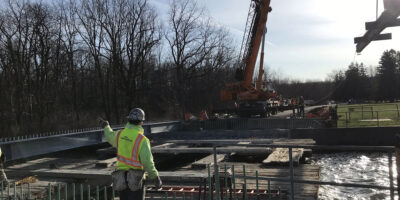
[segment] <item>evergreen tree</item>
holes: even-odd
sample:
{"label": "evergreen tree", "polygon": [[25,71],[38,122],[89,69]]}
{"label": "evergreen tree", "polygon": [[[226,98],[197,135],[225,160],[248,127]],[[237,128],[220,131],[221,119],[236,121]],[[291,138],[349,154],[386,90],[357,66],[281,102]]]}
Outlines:
{"label": "evergreen tree", "polygon": [[334,89],[333,93],[332,98],[338,101],[343,101],[347,100],[344,97],[344,85],[345,77],[344,72],[340,70],[340,71],[334,73],[333,81],[334,83]]}
{"label": "evergreen tree", "polygon": [[399,80],[398,82],[399,74],[399,53],[392,49],[384,52],[380,60],[380,64],[377,70],[378,86],[377,96],[378,100],[385,100],[394,101],[399,95]]}
{"label": "evergreen tree", "polygon": [[345,72],[341,71],[334,74],[334,86],[333,99],[340,101],[347,101],[351,99],[360,100],[368,100],[371,96],[372,88],[371,77],[368,77],[366,68],[365,68],[363,63],[357,64],[359,63],[351,63],[348,68]]}

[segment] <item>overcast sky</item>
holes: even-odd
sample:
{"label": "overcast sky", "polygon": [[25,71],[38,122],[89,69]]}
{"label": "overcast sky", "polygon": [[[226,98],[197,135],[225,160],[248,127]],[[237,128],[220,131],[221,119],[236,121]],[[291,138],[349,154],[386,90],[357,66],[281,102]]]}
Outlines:
{"label": "overcast sky", "polygon": [[[384,50],[392,48],[400,51],[400,27],[387,29],[384,31],[393,33],[393,40],[372,42],[360,55],[355,55],[355,46],[352,41],[355,36],[362,36],[365,32],[365,22],[375,20],[376,0],[271,0],[273,10],[269,17],[267,25],[268,29],[267,42],[265,61],[267,65],[282,76],[302,80],[324,80],[334,70],[346,68],[353,61],[362,62],[369,66],[377,66],[381,55]],[[215,22],[227,28],[238,44],[241,42],[249,8],[250,0],[195,0],[207,9],[209,14]],[[165,19],[167,15],[169,0],[149,0],[158,10],[161,17]],[[380,12],[384,7],[380,2]]]}

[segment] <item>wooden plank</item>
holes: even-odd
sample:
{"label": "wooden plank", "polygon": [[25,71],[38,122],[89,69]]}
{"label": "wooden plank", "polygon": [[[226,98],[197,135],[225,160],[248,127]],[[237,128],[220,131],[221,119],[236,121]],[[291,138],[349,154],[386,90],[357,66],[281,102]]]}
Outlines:
{"label": "wooden plank", "polygon": [[225,145],[229,145],[236,144],[242,142],[246,144],[270,144],[274,141],[271,139],[214,139],[216,140],[211,139],[209,140],[166,140],[161,142],[163,142],[179,144],[208,144]]}
{"label": "wooden plank", "polygon": [[[286,148],[276,148],[263,162],[263,164],[268,165],[289,165],[289,150]],[[296,166],[300,165],[299,164],[300,158],[302,157],[304,150],[305,149],[299,148],[294,148],[292,151],[292,156],[293,164]]]}
{"label": "wooden plank", "polygon": [[106,168],[111,167],[115,162],[116,164],[117,160],[116,158],[111,158],[109,159],[100,161],[95,164],[96,167],[102,168]]}
{"label": "wooden plank", "polygon": [[[28,171],[24,170],[6,170],[7,175],[10,176],[20,177],[33,176],[52,178],[62,178],[77,179],[81,180],[84,179],[101,180],[104,182],[111,182],[111,175],[112,171],[102,170],[89,169],[81,170],[76,170],[54,169],[50,170],[46,169],[40,169],[36,170],[32,170]],[[171,171],[171,172],[166,171],[164,172],[159,172],[159,176],[160,176],[163,182],[168,183],[198,183],[203,181],[207,178],[207,174],[199,172],[175,172]]]}
{"label": "wooden plank", "polygon": [[[234,153],[234,152],[242,154],[263,155],[267,155],[271,153],[273,151],[269,148],[257,147],[218,147],[217,149],[217,153],[222,154]],[[190,153],[188,154],[197,153],[212,153],[214,152],[212,147],[198,147],[194,148],[152,148],[152,152],[154,153],[175,154],[185,154]]]}
{"label": "wooden plank", "polygon": [[279,139],[273,139],[273,144],[276,145],[314,145],[316,143],[315,140],[311,139],[291,139],[281,138]]}
{"label": "wooden plank", "polygon": [[[214,165],[214,154],[211,154],[206,157],[202,158],[202,159],[197,161],[193,163],[192,163],[191,167],[194,169],[205,169],[209,163],[210,165],[210,167]],[[225,159],[225,154],[218,154],[216,155],[217,159],[217,164]]]}

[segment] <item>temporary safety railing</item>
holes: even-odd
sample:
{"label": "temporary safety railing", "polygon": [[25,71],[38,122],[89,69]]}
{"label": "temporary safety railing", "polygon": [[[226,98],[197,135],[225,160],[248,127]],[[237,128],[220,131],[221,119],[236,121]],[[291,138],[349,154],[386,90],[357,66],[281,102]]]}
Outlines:
{"label": "temporary safety railing", "polygon": [[[0,138],[0,143],[3,153],[5,153],[7,160],[15,160],[59,151],[72,149],[87,146],[100,144],[105,142],[103,135],[103,129],[96,127],[96,128],[72,130],[39,134],[35,134],[24,136],[4,138]],[[181,122],[177,121],[171,121],[173,122],[154,123],[150,123],[143,125],[145,131],[145,135],[152,133],[168,132],[168,131],[180,129]],[[120,125],[111,127],[116,130],[123,128],[125,125]]]}

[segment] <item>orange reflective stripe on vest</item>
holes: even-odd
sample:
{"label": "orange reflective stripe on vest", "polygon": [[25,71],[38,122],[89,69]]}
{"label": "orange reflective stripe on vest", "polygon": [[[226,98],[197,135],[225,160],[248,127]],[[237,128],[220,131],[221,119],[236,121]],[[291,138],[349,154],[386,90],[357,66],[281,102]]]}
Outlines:
{"label": "orange reflective stripe on vest", "polygon": [[141,143],[144,138],[145,137],[141,134],[138,134],[138,135],[135,141],[132,151],[131,159],[133,160],[134,158],[137,162],[139,160],[138,157],[139,159],[138,155],[139,149]]}
{"label": "orange reflective stripe on vest", "polygon": [[144,138],[145,137],[141,134],[138,134],[133,145],[132,150],[131,158],[123,157],[125,156],[120,155],[118,151],[120,136],[123,130],[122,129],[118,131],[117,136],[117,160],[127,165],[138,168],[142,168],[143,167],[141,163],[139,161],[139,151],[140,145]]}
{"label": "orange reflective stripe on vest", "polygon": [[142,164],[140,162],[131,160],[120,155],[118,155],[117,158],[117,160],[131,166],[136,167],[140,167],[138,168],[142,167]]}
{"label": "orange reflective stripe on vest", "polygon": [[120,134],[122,133],[123,129],[120,129],[117,134],[117,145],[116,146],[118,152],[119,140]]}

